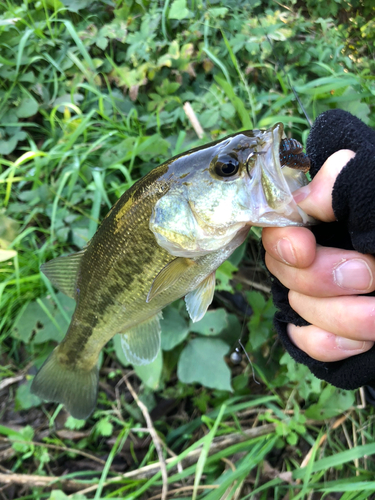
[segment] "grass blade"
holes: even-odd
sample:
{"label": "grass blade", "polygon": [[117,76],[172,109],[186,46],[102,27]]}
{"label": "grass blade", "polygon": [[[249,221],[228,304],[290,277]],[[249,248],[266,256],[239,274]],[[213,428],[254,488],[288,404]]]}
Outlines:
{"label": "grass blade", "polygon": [[196,468],[196,472],[194,482],[194,488],[192,498],[192,500],[196,500],[198,489],[203,472],[205,466],[209,451],[212,441],[216,434],[219,425],[221,421],[225,411],[226,406],[227,405],[223,404],[220,409],[219,413],[212,428],[208,434],[204,437],[204,442],[200,456],[198,460]]}

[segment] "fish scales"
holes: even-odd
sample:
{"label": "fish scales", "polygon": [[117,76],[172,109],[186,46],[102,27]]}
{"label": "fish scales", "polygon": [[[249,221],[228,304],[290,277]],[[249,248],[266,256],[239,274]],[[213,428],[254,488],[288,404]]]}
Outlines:
{"label": "fish scales", "polygon": [[[116,334],[120,334],[125,355],[132,364],[147,364],[155,358],[160,348],[160,314],[164,306],[185,295],[186,306],[193,321],[201,319],[212,301],[215,284],[215,271],[246,238],[251,225],[306,225],[313,221],[296,206],[291,192],[306,183],[306,177],[302,173],[280,165],[279,150],[283,135],[283,125],[278,124],[268,130],[245,131],[195,149],[171,159],[153,170],[129,189],[114,205],[101,224],[85,250],[70,256],[59,257],[43,265],[42,270],[58,288],[76,300],[77,305],[65,338],[46,361],[34,379],[31,391],[43,399],[60,402],[77,418],[86,418],[95,408],[98,380],[98,356],[104,345]],[[298,166],[300,151],[296,145],[296,155],[288,160],[291,166]]]}
{"label": "fish scales", "polygon": [[[154,245],[155,239],[148,226],[153,206],[165,190],[158,187],[152,191],[148,188],[155,180],[146,178],[133,191],[129,190],[126,197],[120,200],[103,221],[99,229],[92,239],[83,259],[77,283],[77,306],[74,316],[72,326],[77,329],[74,337],[67,335],[61,345],[67,356],[74,358],[83,359],[87,365],[87,354],[85,347],[89,339],[95,334],[98,344],[103,345],[114,335],[112,329],[117,327],[119,331],[126,328],[125,315],[128,323],[132,323],[132,314],[137,311],[139,299],[145,295],[145,282],[154,278],[158,271],[174,258],[163,249]],[[141,212],[137,206],[144,200]],[[78,324],[85,325],[81,333]],[[93,321],[91,311],[95,311],[95,320]],[[86,328],[87,324],[92,326],[91,331]],[[131,288],[131,297],[127,297]],[[107,277],[103,284],[103,276]],[[94,326],[97,330],[94,334]]]}

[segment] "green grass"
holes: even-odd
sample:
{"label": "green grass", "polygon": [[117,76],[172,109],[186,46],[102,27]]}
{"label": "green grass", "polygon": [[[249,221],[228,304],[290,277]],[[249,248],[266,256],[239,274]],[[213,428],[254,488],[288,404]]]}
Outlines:
{"label": "green grass", "polygon": [[[15,474],[11,486],[0,490],[4,498],[41,499],[160,498],[163,482],[153,441],[145,427],[145,417],[121,381],[126,374],[152,417],[163,448],[171,498],[204,499],[332,498],[337,491],[343,500],[369,498],[375,493],[373,408],[358,409],[359,393],[338,391],[317,380],[302,366],[296,366],[277,344],[272,327],[273,306],[267,294],[252,290],[251,281],[267,287],[259,256],[256,233],[218,274],[218,285],[210,321],[217,323],[218,339],[212,337],[211,354],[221,341],[227,344],[229,354],[240,336],[252,361],[233,367],[221,354],[210,388],[178,380],[178,365],[190,342],[204,335],[204,326],[191,326],[181,301],[168,308],[163,332],[166,349],[147,373],[124,366],[116,343],[109,343],[102,356],[98,408],[87,422],[73,420],[59,405],[43,404],[29,392],[33,374],[65,332],[74,306],[72,302],[54,289],[39,271],[41,262],[82,248],[95,232],[101,219],[124,191],[156,165],[181,152],[242,129],[267,127],[280,120],[290,135],[305,142],[310,126],[294,95],[293,85],[311,121],[325,109],[338,107],[349,110],[374,128],[374,45],[371,6],[365,1],[356,7],[343,1],[281,5],[270,1],[209,3],[180,0],[162,2],[43,0],[37,3],[12,1],[0,3],[0,203],[0,252],[14,250],[16,254],[0,263],[0,442],[1,474]],[[186,101],[190,102],[204,130],[204,139],[198,139],[182,107]],[[239,292],[255,313],[251,318],[223,292]],[[60,482],[45,489],[40,485],[63,474]],[[311,449],[311,460],[301,469],[302,462]],[[19,483],[30,475],[27,488]],[[197,366],[195,377],[203,377]],[[232,383],[233,392],[224,389]]]}

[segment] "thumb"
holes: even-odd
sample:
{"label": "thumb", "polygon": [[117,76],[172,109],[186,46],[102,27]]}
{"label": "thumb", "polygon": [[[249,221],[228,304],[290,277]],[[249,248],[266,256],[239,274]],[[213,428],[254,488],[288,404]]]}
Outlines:
{"label": "thumb", "polygon": [[339,150],[333,154],[327,159],[311,182],[307,185],[295,191],[293,196],[297,204],[308,214],[319,220],[326,222],[331,222],[336,220],[332,207],[332,194],[333,186],[338,175],[345,166],[356,154],[350,150]]}

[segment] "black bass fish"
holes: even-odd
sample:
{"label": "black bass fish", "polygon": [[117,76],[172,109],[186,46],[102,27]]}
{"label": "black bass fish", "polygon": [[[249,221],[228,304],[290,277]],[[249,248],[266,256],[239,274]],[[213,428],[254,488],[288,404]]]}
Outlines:
{"label": "black bass fish", "polygon": [[76,300],[77,305],[65,338],[53,351],[33,380],[31,391],[42,399],[62,403],[75,418],[87,418],[95,408],[98,383],[98,356],[104,345],[116,334],[120,334],[124,353],[131,364],[140,365],[153,362],[160,348],[160,322],[162,308],[184,296],[189,314],[193,321],[201,320],[213,298],[216,270],[246,238],[251,226],[273,226],[306,225],[315,222],[296,205],[291,192],[307,183],[306,176],[295,167],[306,170],[307,158],[296,140],[283,139],[283,124],[278,124],[268,130],[244,131],[179,155],[157,167],[127,190],[112,208],[85,249],[77,253],[56,258],[43,265],[41,269],[57,288]]}

